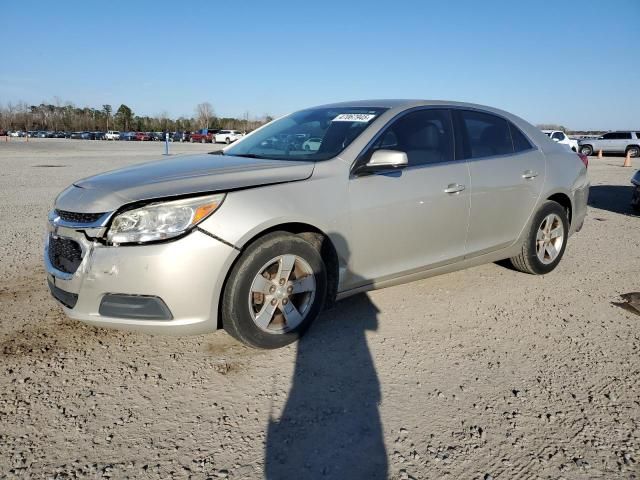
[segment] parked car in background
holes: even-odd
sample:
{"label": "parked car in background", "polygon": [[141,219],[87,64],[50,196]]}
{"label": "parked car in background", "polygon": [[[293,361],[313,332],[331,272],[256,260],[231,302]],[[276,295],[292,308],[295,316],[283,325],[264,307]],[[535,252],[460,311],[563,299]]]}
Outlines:
{"label": "parked car in background", "polygon": [[224,143],[229,144],[236,141],[244,135],[241,132],[236,130],[221,130],[214,135],[214,139],[215,143]]}
{"label": "parked car in background", "polygon": [[640,169],[634,175],[631,180],[632,186],[633,184],[632,192],[631,205],[635,212],[640,214]]}
{"label": "parked car in background", "polygon": [[150,141],[151,139],[150,135],[148,133],[144,132],[135,132],[133,140],[140,141]]}
{"label": "parked car in background", "polygon": [[165,141],[165,133],[163,132],[150,132],[149,135],[152,141]]}
{"label": "parked car in background", "polygon": [[135,132],[120,132],[119,140],[122,141],[130,141],[135,140]]}
{"label": "parked car in background", "polygon": [[8,136],[8,131],[4,130],[5,129],[0,129],[0,136]]}
{"label": "parked car in background", "polygon": [[114,141],[116,140],[120,140],[120,133],[121,132],[117,131],[110,130],[105,133],[105,139]]}
{"label": "parked car in background", "polygon": [[66,133],[62,131],[58,131],[53,133],[52,138],[66,138]]}
{"label": "parked car in background", "polygon": [[601,150],[604,153],[628,153],[632,157],[640,157],[640,131],[615,131],[609,132],[595,139],[589,139],[579,140],[579,151],[584,154],[589,156]]}
{"label": "parked car in background", "polygon": [[571,150],[575,152],[578,152],[579,145],[577,140],[572,139],[567,136],[564,132],[557,130],[542,130],[543,134],[544,133],[554,141],[560,144],[565,145]]}
{"label": "parked car in background", "polygon": [[191,133],[189,137],[189,142],[194,143],[215,143],[214,136],[221,130],[217,129],[203,129],[198,131]]}
{"label": "parked car in background", "polygon": [[310,151],[317,151],[321,145],[322,139],[317,137],[312,137],[305,141],[302,145],[303,150]]}
{"label": "parked car in background", "polygon": [[72,139],[89,139],[89,137],[88,132],[73,132],[70,137]]}
{"label": "parked car in background", "polygon": [[27,134],[23,131],[19,130],[15,131],[10,131],[9,134],[10,137],[23,137]]}
{"label": "parked car in background", "polygon": [[189,141],[190,132],[184,131],[176,131],[171,134],[170,139],[171,141],[178,142],[184,142]]}
{"label": "parked car in background", "polygon": [[92,139],[95,140],[104,140],[106,139],[106,135],[105,132],[97,131],[93,132],[91,132],[92,134]]}
{"label": "parked car in background", "polygon": [[[302,110],[276,120],[222,151],[137,165],[78,180],[58,195],[48,218],[49,234],[45,242],[44,260],[50,290],[69,316],[97,326],[143,330],[152,333],[196,334],[213,331],[221,326],[237,339],[255,348],[278,348],[299,339],[324,307],[343,297],[507,258],[517,270],[532,274],[548,274],[560,263],[570,236],[581,229],[586,215],[589,186],[586,160],[554,142],[529,123],[502,110],[464,103],[397,100],[383,100],[333,104]],[[266,139],[310,133],[322,140],[317,151],[264,148]]]}

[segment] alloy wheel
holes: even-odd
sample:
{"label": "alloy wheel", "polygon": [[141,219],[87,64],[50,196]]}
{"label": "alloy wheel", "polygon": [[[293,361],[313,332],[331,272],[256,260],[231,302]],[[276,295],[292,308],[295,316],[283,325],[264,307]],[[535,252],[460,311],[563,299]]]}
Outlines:
{"label": "alloy wheel", "polygon": [[302,257],[289,254],[273,258],[263,266],[253,280],[250,289],[248,301],[251,316],[257,327],[266,332],[273,334],[287,333],[302,324],[313,304],[316,292],[316,281],[312,268]]}
{"label": "alloy wheel", "polygon": [[557,215],[553,213],[546,216],[543,220],[538,229],[536,237],[536,255],[541,262],[546,265],[553,263],[556,259],[562,250],[564,239],[564,226],[561,218]]}

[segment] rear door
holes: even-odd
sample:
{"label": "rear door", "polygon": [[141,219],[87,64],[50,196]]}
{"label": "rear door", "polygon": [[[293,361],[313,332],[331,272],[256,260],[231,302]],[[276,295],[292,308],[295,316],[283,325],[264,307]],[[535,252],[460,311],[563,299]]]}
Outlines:
{"label": "rear door", "polygon": [[612,152],[623,153],[626,151],[627,146],[631,143],[632,137],[631,132],[614,132],[614,136],[615,138],[612,142]]}
{"label": "rear door", "polygon": [[375,142],[359,159],[358,163],[365,163],[374,151],[380,149],[402,151],[407,154],[409,166],[401,170],[351,177],[349,184],[351,227],[351,278],[345,278],[345,284],[350,288],[414,272],[463,258],[469,215],[469,173],[466,160],[455,160],[454,143],[450,113],[449,109],[418,109],[407,113],[395,120],[383,130]]}
{"label": "rear door", "polygon": [[454,110],[456,133],[462,143],[460,150],[463,158],[468,159],[471,179],[469,229],[466,246],[467,256],[473,256],[497,250],[513,243],[519,236],[534,208],[541,192],[545,176],[545,157],[526,137],[516,126],[504,118],[485,112],[473,110]]}

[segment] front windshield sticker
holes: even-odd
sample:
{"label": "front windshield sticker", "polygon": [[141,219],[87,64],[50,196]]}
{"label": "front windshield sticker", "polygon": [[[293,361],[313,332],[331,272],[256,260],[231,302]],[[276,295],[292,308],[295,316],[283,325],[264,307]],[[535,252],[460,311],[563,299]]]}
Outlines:
{"label": "front windshield sticker", "polygon": [[354,122],[362,122],[366,123],[377,116],[374,114],[359,114],[351,113],[353,114],[344,113],[346,114],[341,114],[335,117],[332,121],[337,122],[335,121]]}

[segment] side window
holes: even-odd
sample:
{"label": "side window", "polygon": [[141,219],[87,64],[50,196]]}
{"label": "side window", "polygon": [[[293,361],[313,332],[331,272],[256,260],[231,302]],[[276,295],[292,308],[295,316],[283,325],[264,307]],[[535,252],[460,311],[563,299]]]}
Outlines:
{"label": "side window", "polygon": [[407,154],[410,167],[453,160],[453,137],[449,110],[439,109],[426,109],[411,112],[394,121],[382,134],[374,145],[373,150],[384,149],[402,151]]}
{"label": "side window", "polygon": [[476,158],[509,154],[514,152],[513,145],[507,121],[504,119],[488,113],[473,111],[460,111],[461,125],[466,132],[466,136],[463,132],[463,139],[465,154],[464,158]]}
{"label": "side window", "polygon": [[615,133],[607,133],[602,136],[602,139],[608,140],[612,139],[616,139],[617,138]]}
{"label": "side window", "polygon": [[516,126],[509,122],[509,127],[514,148],[514,150],[516,153],[532,149],[533,147],[529,140],[527,138]]}
{"label": "side window", "polygon": [[629,132],[620,132],[619,135],[621,135],[617,138],[622,139],[631,139],[631,133]]}

